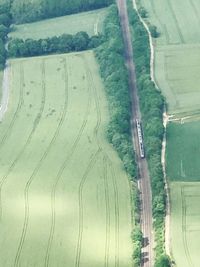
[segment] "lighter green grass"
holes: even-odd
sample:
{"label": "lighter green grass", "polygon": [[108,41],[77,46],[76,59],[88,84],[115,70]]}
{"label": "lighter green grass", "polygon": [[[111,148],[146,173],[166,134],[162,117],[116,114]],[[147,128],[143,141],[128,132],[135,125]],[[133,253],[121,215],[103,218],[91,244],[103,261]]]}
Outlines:
{"label": "lighter green grass", "polygon": [[177,267],[199,267],[199,249],[200,231],[200,227],[199,223],[200,219],[200,204],[199,206],[200,198],[200,183],[171,183],[170,188],[170,193],[172,205],[171,208],[171,247],[176,264]]}
{"label": "lighter green grass", "polygon": [[132,246],[130,237],[131,227],[130,187],[127,177],[122,168],[122,164],[111,146],[106,142],[104,134],[108,119],[108,110],[103,88],[99,75],[97,66],[92,52],[14,60],[10,61],[11,65],[11,72],[9,109],[4,120],[0,126],[0,199],[1,203],[0,210],[0,244],[1,248],[0,266],[8,267],[13,266],[39,266],[100,267],[104,266],[113,267],[118,266],[123,267],[132,266],[131,261]]}
{"label": "lighter green grass", "polygon": [[70,34],[74,34],[80,31],[86,31],[90,36],[94,35],[98,33],[102,33],[103,27],[103,22],[108,10],[107,8],[103,8],[94,11],[84,12],[78,14],[70,15],[49,19],[44,20],[32,23],[17,25],[13,25],[13,31],[9,35],[9,37],[14,38],[19,38],[26,39],[30,38],[37,39],[51,37],[55,36],[59,36],[65,33]]}
{"label": "lighter green grass", "polygon": [[179,123],[169,123],[167,129],[167,146],[166,153],[167,173],[168,177],[172,180],[193,181],[200,181],[200,144],[199,140],[200,130],[200,121],[194,121],[192,122],[188,122],[183,124]]}
{"label": "lighter green grass", "polygon": [[200,45],[199,47],[200,37],[199,27],[200,21],[200,2],[197,0],[178,0],[174,1],[170,0],[161,1],[157,0],[140,0],[141,4],[147,9],[149,15],[148,19],[153,24],[157,26],[161,36],[156,40],[155,51],[155,78],[165,97],[167,102],[168,113],[173,114],[179,114],[187,112],[189,115],[199,109],[200,97],[200,78],[199,74],[200,66],[199,62],[200,54]]}

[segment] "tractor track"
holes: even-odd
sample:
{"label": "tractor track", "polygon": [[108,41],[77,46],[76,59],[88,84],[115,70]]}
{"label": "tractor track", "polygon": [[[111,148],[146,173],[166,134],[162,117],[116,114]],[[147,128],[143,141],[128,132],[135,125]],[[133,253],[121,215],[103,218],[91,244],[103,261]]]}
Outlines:
{"label": "tractor track", "polygon": [[190,254],[187,242],[187,237],[186,235],[187,231],[186,226],[187,228],[186,221],[186,201],[184,191],[184,186],[181,186],[181,191],[182,207],[182,230],[183,244],[185,252],[186,257],[189,265],[188,267],[194,267],[191,256],[190,255]]}
{"label": "tractor track", "polygon": [[94,166],[96,162],[101,151],[101,150],[99,147],[98,149],[92,157],[81,179],[81,181],[79,185],[78,193],[79,215],[79,223],[78,238],[76,252],[76,256],[75,267],[79,267],[80,266],[81,248],[82,244],[83,226],[83,188],[85,184],[87,177],[89,173]]}
{"label": "tractor track", "polygon": [[[105,152],[100,144],[97,136],[98,130],[96,130],[96,139],[98,144],[102,151],[103,156],[104,154],[104,159],[105,163],[107,162],[109,163],[107,163],[111,170],[112,176],[112,180],[115,198],[115,249],[116,253],[115,258],[115,267],[118,267],[119,265],[119,201],[118,192],[114,170],[112,164],[112,162],[107,153]],[[94,83],[91,72],[90,71],[88,67],[88,75],[90,76],[92,85],[93,85],[94,90],[95,94],[95,98],[96,108],[98,120],[98,128],[101,123],[101,115],[99,101],[97,90]],[[108,266],[108,256],[106,256],[107,250],[105,250],[105,266]],[[108,215],[110,218],[110,214],[107,214],[107,219],[105,219],[109,222],[109,226],[106,223],[106,229],[108,226],[110,229],[110,219],[108,219]],[[109,239],[108,241],[106,237],[106,242],[105,246],[105,248],[107,243],[108,245],[110,241]],[[87,61],[84,62],[86,62],[86,66],[88,66]],[[108,208],[108,206],[110,205],[106,204]],[[109,249],[108,246],[107,249]]]}
{"label": "tractor track", "polygon": [[75,151],[84,131],[88,121],[88,117],[90,112],[91,104],[91,88],[89,88],[89,94],[87,106],[86,111],[83,122],[76,138],[73,144],[70,152],[66,158],[58,172],[57,176],[56,177],[55,182],[52,189],[51,196],[52,216],[51,226],[50,235],[48,241],[47,250],[45,258],[45,267],[48,267],[49,265],[50,252],[52,245],[54,234],[56,222],[56,211],[55,207],[56,199],[56,192],[58,184],[66,167]]}
{"label": "tractor track", "polygon": [[[64,106],[62,114],[57,127],[54,133],[53,137],[50,142],[47,148],[39,161],[28,181],[27,181],[24,193],[25,203],[25,216],[24,223],[21,236],[19,245],[17,251],[14,263],[14,267],[18,267],[19,265],[20,257],[23,246],[24,243],[27,230],[29,218],[29,190],[32,183],[36,174],[37,174],[43,162],[46,158],[49,153],[50,150],[54,144],[59,134],[60,130],[61,129],[67,114],[68,104],[68,86],[69,85],[65,86],[65,91]],[[64,63],[65,65],[66,67],[66,58]]]}
{"label": "tractor track", "polygon": [[45,81],[45,71],[44,62],[43,60],[41,68],[42,72],[42,93],[41,106],[39,112],[36,117],[33,123],[33,127],[27,139],[27,140],[22,149],[18,154],[17,156],[10,166],[6,174],[5,174],[0,182],[0,222],[2,218],[2,190],[4,183],[7,179],[9,175],[12,171],[15,166],[22,155],[27,147],[30,143],[35,132],[40,122],[42,114],[43,114],[45,103],[46,94]]}
{"label": "tractor track", "polygon": [[103,174],[104,184],[105,200],[106,208],[106,235],[105,252],[105,258],[104,262],[105,262],[104,266],[107,267],[109,266],[109,257],[110,239],[110,206],[109,195],[107,171],[107,161],[105,155],[103,158]]}

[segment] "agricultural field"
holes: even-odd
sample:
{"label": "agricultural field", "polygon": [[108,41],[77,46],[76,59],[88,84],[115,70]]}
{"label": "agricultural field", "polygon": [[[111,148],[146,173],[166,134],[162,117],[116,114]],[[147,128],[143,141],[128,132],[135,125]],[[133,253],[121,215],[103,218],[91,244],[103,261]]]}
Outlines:
{"label": "agricultural field", "polygon": [[183,113],[192,114],[198,109],[200,111],[199,105],[200,97],[200,81],[199,74],[200,68],[199,64],[200,54],[200,34],[199,30],[200,16],[200,2],[196,0],[187,0],[183,1],[179,0],[175,1],[169,0],[162,1],[157,0],[153,1],[145,0],[140,0],[141,5],[145,7],[148,12],[148,20],[153,24],[157,26],[161,36],[155,40],[155,78],[165,97],[167,102],[168,113],[178,115]]}
{"label": "agricultural field", "polygon": [[65,16],[49,19],[43,20],[36,22],[17,25],[13,25],[12,31],[9,35],[10,38],[19,38],[26,39],[30,38],[37,39],[51,37],[55,36],[59,36],[65,33],[70,34],[75,34],[80,31],[86,31],[90,36],[95,35],[102,33],[103,27],[103,22],[107,13],[108,8],[103,8],[94,11],[84,12],[72,15]]}
{"label": "agricultural field", "polygon": [[200,212],[199,204],[200,196],[200,145],[199,141],[200,133],[200,74],[200,34],[199,30],[200,18],[200,1],[196,0],[175,1],[169,0],[162,1],[156,0],[141,0],[137,3],[146,9],[148,13],[147,19],[152,25],[156,25],[160,35],[158,38],[154,39],[155,55],[154,68],[156,81],[166,99],[167,109],[168,115],[172,115],[167,128],[166,167],[166,171],[170,189],[171,211],[171,253],[177,267],[199,267],[199,253],[198,249],[200,237],[200,230],[199,226]]}
{"label": "agricultural field", "polygon": [[170,184],[171,200],[172,204],[171,213],[171,229],[172,227],[171,236],[171,246],[172,252],[176,262],[176,266],[187,267],[199,267],[199,249],[200,231],[200,227],[199,223],[200,219],[200,207],[199,203],[200,199],[200,183],[186,183],[174,182]]}
{"label": "agricultural field", "polygon": [[0,126],[0,231],[0,266],[8,267],[13,266],[38,266],[103,267],[132,267],[132,245],[130,235],[132,229],[131,216],[130,190],[128,178],[117,155],[105,138],[105,128],[109,119],[106,99],[93,52],[89,51],[82,53],[64,54],[52,56],[10,60],[10,96],[8,110],[4,119]]}
{"label": "agricultural field", "polygon": [[200,140],[199,136],[200,132],[200,120],[196,121],[191,121],[186,123],[172,122],[169,123],[167,129],[167,145],[166,150],[167,174],[171,181],[200,181],[200,144],[199,140]]}

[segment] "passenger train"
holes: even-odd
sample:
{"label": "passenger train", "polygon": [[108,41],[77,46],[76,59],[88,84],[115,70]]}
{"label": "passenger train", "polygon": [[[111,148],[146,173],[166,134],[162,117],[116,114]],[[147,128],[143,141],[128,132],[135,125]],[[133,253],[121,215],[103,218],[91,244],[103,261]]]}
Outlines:
{"label": "passenger train", "polygon": [[143,158],[145,158],[144,144],[143,140],[142,129],[140,121],[137,119],[136,120],[136,125],[138,138],[139,146],[140,157]]}

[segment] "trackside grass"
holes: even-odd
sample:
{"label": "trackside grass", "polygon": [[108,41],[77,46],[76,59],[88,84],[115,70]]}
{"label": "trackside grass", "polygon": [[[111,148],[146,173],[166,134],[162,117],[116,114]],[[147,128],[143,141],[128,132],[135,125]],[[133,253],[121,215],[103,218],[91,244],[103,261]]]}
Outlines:
{"label": "trackside grass", "polygon": [[11,60],[11,81],[9,107],[4,120],[0,125],[0,234],[0,266],[8,267],[13,266],[38,266],[100,267],[104,266],[113,267],[132,267],[131,257],[132,249],[130,234],[132,229],[131,218],[130,189],[128,179],[122,168],[122,164],[113,149],[107,142],[105,138],[105,128],[108,122],[108,108],[93,52],[89,51],[82,53],[64,54],[53,56],[25,59]]}
{"label": "trackside grass", "polygon": [[186,183],[174,182],[170,184],[171,208],[171,244],[172,254],[175,259],[176,266],[187,267],[199,267],[199,249],[200,231],[200,227],[199,223],[200,219],[200,207],[199,203],[200,199],[200,182],[192,183]]}
{"label": "trackside grass", "polygon": [[90,36],[95,35],[102,32],[103,28],[103,22],[107,13],[108,8],[103,8],[94,11],[84,12],[72,15],[69,15],[50,19],[42,20],[37,22],[18,25],[13,25],[13,31],[9,35],[10,38],[14,38],[29,39],[27,38],[37,39],[51,37],[55,36],[59,36],[65,33],[70,34],[75,34],[80,31],[86,31]]}

